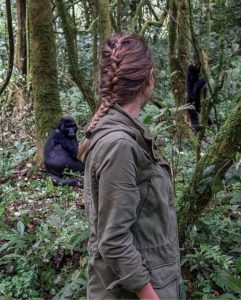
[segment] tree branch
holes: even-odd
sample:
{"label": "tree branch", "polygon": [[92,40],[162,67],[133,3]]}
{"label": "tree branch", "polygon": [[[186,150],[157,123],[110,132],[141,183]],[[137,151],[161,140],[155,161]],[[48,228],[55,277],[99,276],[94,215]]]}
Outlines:
{"label": "tree branch", "polygon": [[149,26],[154,25],[152,26],[162,27],[167,15],[167,13],[168,12],[164,11],[160,19],[161,20],[156,21],[152,20],[146,20],[141,30],[140,34],[143,35],[144,35],[146,30]]}

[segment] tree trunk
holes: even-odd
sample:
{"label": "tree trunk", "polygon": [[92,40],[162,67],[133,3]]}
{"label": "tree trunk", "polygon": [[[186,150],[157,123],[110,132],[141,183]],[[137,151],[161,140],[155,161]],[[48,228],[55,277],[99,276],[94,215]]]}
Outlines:
{"label": "tree trunk", "polygon": [[233,111],[228,119],[217,134],[214,142],[210,145],[205,154],[200,160],[197,166],[190,184],[184,193],[180,200],[178,213],[179,219],[179,228],[181,241],[184,241],[188,225],[193,224],[203,211],[206,206],[211,200],[213,195],[223,186],[221,181],[232,162],[237,152],[240,152],[241,148],[241,133],[240,129],[241,125],[241,98],[239,103]]}
{"label": "tree trunk", "polygon": [[210,0],[205,0],[204,3],[205,10],[205,14],[204,18],[206,26],[206,34],[207,38],[206,45],[206,49],[209,49],[210,44],[211,32],[211,5]]}
{"label": "tree trunk", "polygon": [[[98,31],[98,22],[95,22],[93,28],[93,68],[93,80],[94,98],[97,99],[98,99],[98,36],[99,38]],[[98,1],[95,1],[94,5],[93,6],[93,14],[95,21],[98,17],[98,10],[99,12],[98,5]]]}
{"label": "tree trunk", "polygon": [[121,24],[122,26],[123,11],[123,7],[124,3],[123,5],[122,0],[117,0],[117,23],[116,21],[117,25],[117,29],[120,34],[122,31],[121,26],[122,28]]}
{"label": "tree trunk", "polygon": [[186,94],[186,70],[188,65],[190,53],[190,28],[188,18],[189,20],[188,1],[186,0],[181,0],[177,2],[176,0],[169,0],[169,55],[168,53],[169,61],[169,70],[171,78],[171,85],[172,89],[175,99],[176,107],[185,104]]}
{"label": "tree trunk", "polygon": [[31,89],[31,80],[28,79],[31,77],[31,61],[30,36],[31,36],[30,31],[30,26],[29,22],[30,16],[30,7],[29,9],[30,4],[29,4],[31,0],[26,0],[26,36],[26,51],[27,73],[28,77],[27,78],[27,87],[28,93]]}
{"label": "tree trunk", "polygon": [[17,33],[16,54],[16,58],[15,63],[20,72],[20,74],[25,75],[27,74],[27,52],[26,31],[26,0],[16,0],[17,16]]}
{"label": "tree trunk", "polygon": [[57,0],[56,3],[57,8],[59,16],[60,16],[65,37],[67,45],[68,54],[70,69],[70,73],[71,75],[73,80],[76,84],[80,90],[83,96],[86,100],[92,111],[95,109],[95,105],[94,94],[93,92],[88,85],[81,70],[80,70],[78,62],[78,57],[75,38],[74,29],[72,25],[70,16],[67,10],[63,1],[64,0]]}
{"label": "tree trunk", "polygon": [[131,31],[133,32],[137,32],[141,30],[138,30],[137,21],[139,21],[142,14],[142,8],[145,3],[145,0],[140,0],[140,1],[136,9],[135,13],[131,22]]}
{"label": "tree trunk", "polygon": [[111,23],[109,5],[109,0],[98,0],[99,14],[99,21],[100,41],[103,41],[109,37],[111,33]]}
{"label": "tree trunk", "polygon": [[11,1],[9,0],[7,0],[5,1],[6,5],[6,10],[7,22],[8,38],[9,48],[8,67],[7,74],[5,79],[0,87],[0,97],[1,95],[7,86],[10,80],[12,74],[14,58],[14,40],[13,33],[12,18],[11,5]]}
{"label": "tree trunk", "polygon": [[171,84],[172,91],[175,98],[175,102],[177,102],[176,98],[178,90],[176,89],[175,82],[176,76],[177,78],[178,68],[177,51],[177,25],[176,20],[177,22],[178,9],[177,5],[176,0],[169,0],[169,13],[168,34],[169,32],[168,39],[168,59],[169,69]]}
{"label": "tree trunk", "polygon": [[[171,87],[174,97],[175,101],[175,105],[178,107],[186,103],[186,71],[188,66],[190,55],[190,28],[189,19],[188,0],[169,0],[169,39],[168,58],[170,78]],[[185,121],[186,118],[185,115],[186,112],[183,110],[176,113],[177,134],[180,138],[184,136],[189,136],[191,132]]]}
{"label": "tree trunk", "polygon": [[178,21],[179,26],[178,31],[178,37],[177,41],[178,51],[178,56],[179,74],[178,78],[176,82],[177,90],[176,98],[177,102],[178,107],[179,106],[184,104],[186,100],[186,71],[189,63],[190,55],[190,32],[189,19],[188,0],[179,0]]}
{"label": "tree trunk", "polygon": [[44,141],[48,132],[57,125],[61,116],[61,110],[59,98],[56,63],[56,53],[55,36],[53,28],[53,17],[51,7],[51,0],[31,0],[29,3],[29,20],[31,39],[31,59],[32,83],[34,106],[34,114],[36,126],[37,140],[37,164],[40,165],[43,159],[43,151]]}

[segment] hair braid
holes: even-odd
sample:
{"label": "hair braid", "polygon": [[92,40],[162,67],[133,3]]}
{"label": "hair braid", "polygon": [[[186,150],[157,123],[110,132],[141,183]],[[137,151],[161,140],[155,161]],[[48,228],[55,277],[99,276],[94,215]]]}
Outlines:
{"label": "hair braid", "polygon": [[116,72],[118,68],[119,61],[117,57],[117,41],[107,48],[109,53],[104,53],[109,57],[108,64],[104,63],[103,58],[100,62],[101,68],[102,68],[101,73],[106,73],[107,71],[107,76],[105,80],[101,80],[100,85],[100,96],[101,104],[92,118],[86,132],[87,134],[85,140],[79,144],[77,158],[83,161],[90,142],[91,131],[95,128],[99,120],[108,112],[109,108],[113,106],[116,102],[115,85],[118,81],[118,77],[116,76]]}
{"label": "hair braid", "polygon": [[102,68],[102,72],[107,72],[107,76],[106,77],[102,77],[100,84],[100,96],[101,104],[92,119],[89,126],[88,127],[87,131],[90,131],[94,129],[98,122],[101,117],[102,117],[108,112],[109,108],[113,106],[116,102],[115,85],[118,81],[118,77],[116,76],[116,72],[118,68],[118,63],[119,61],[117,57],[117,48],[118,42],[114,42],[111,46],[108,47],[108,53],[106,52],[105,54],[108,58],[109,56],[108,63],[101,61],[103,62],[100,62]]}
{"label": "hair braid", "polygon": [[92,118],[85,134],[86,137],[84,141],[79,144],[77,159],[84,160],[84,158],[90,143],[91,134],[99,121],[108,111],[116,103],[122,104],[126,101],[130,101],[135,98],[145,85],[153,65],[152,55],[143,38],[139,36],[131,34],[124,35],[116,35],[105,42],[102,46],[100,56],[100,82],[99,86],[100,102],[101,104]]}

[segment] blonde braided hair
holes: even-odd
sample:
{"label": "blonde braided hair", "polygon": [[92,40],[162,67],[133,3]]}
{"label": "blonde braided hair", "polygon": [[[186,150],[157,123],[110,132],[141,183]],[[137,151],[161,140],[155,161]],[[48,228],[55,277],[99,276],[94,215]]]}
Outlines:
{"label": "blonde braided hair", "polygon": [[143,38],[140,36],[132,34],[128,34],[124,35],[116,35],[107,40],[102,46],[100,56],[100,82],[99,86],[100,96],[100,105],[96,112],[92,118],[86,132],[84,141],[82,141],[79,145],[77,158],[83,161],[89,146],[92,132],[95,128],[99,120],[107,113],[109,109],[117,103],[121,105],[125,102],[133,100],[144,86],[153,66],[153,62],[151,53]]}

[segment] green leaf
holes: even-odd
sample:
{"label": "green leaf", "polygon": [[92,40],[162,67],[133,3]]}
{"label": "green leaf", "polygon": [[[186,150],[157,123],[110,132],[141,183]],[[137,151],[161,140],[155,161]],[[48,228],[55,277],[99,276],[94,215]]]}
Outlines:
{"label": "green leaf", "polygon": [[15,140],[14,145],[20,153],[21,152],[23,151],[25,146],[24,145],[24,144],[18,141],[16,141]]}
{"label": "green leaf", "polygon": [[232,276],[228,277],[227,281],[229,288],[236,292],[240,293],[241,295],[241,280],[236,278]]}
{"label": "green leaf", "polygon": [[17,224],[17,231],[22,235],[23,235],[25,230],[25,226],[22,221],[18,221]]}
{"label": "green leaf", "polygon": [[5,243],[0,247],[0,253],[7,249],[9,249],[7,248],[11,245],[12,241],[9,241]]}
{"label": "green leaf", "polygon": [[237,275],[239,273],[241,273],[241,257],[239,257],[236,261],[235,265],[236,267],[236,271]]}
{"label": "green leaf", "polygon": [[147,124],[151,124],[153,119],[154,118],[150,115],[146,115],[143,120],[144,123]]}
{"label": "green leaf", "polygon": [[0,203],[0,216],[2,216],[5,210],[5,206],[4,203]]}
{"label": "green leaf", "polygon": [[229,274],[225,271],[218,269],[214,274],[212,280],[213,278],[213,280],[217,285],[223,289],[227,289],[227,285],[228,285],[227,279],[229,276]]}
{"label": "green leaf", "polygon": [[56,228],[60,227],[62,223],[61,220],[60,216],[56,215],[57,214],[52,214],[52,216],[51,214],[47,220],[48,223],[52,226]]}
{"label": "green leaf", "polygon": [[234,300],[238,299],[231,294],[226,293],[224,294],[214,298],[216,300]]}

